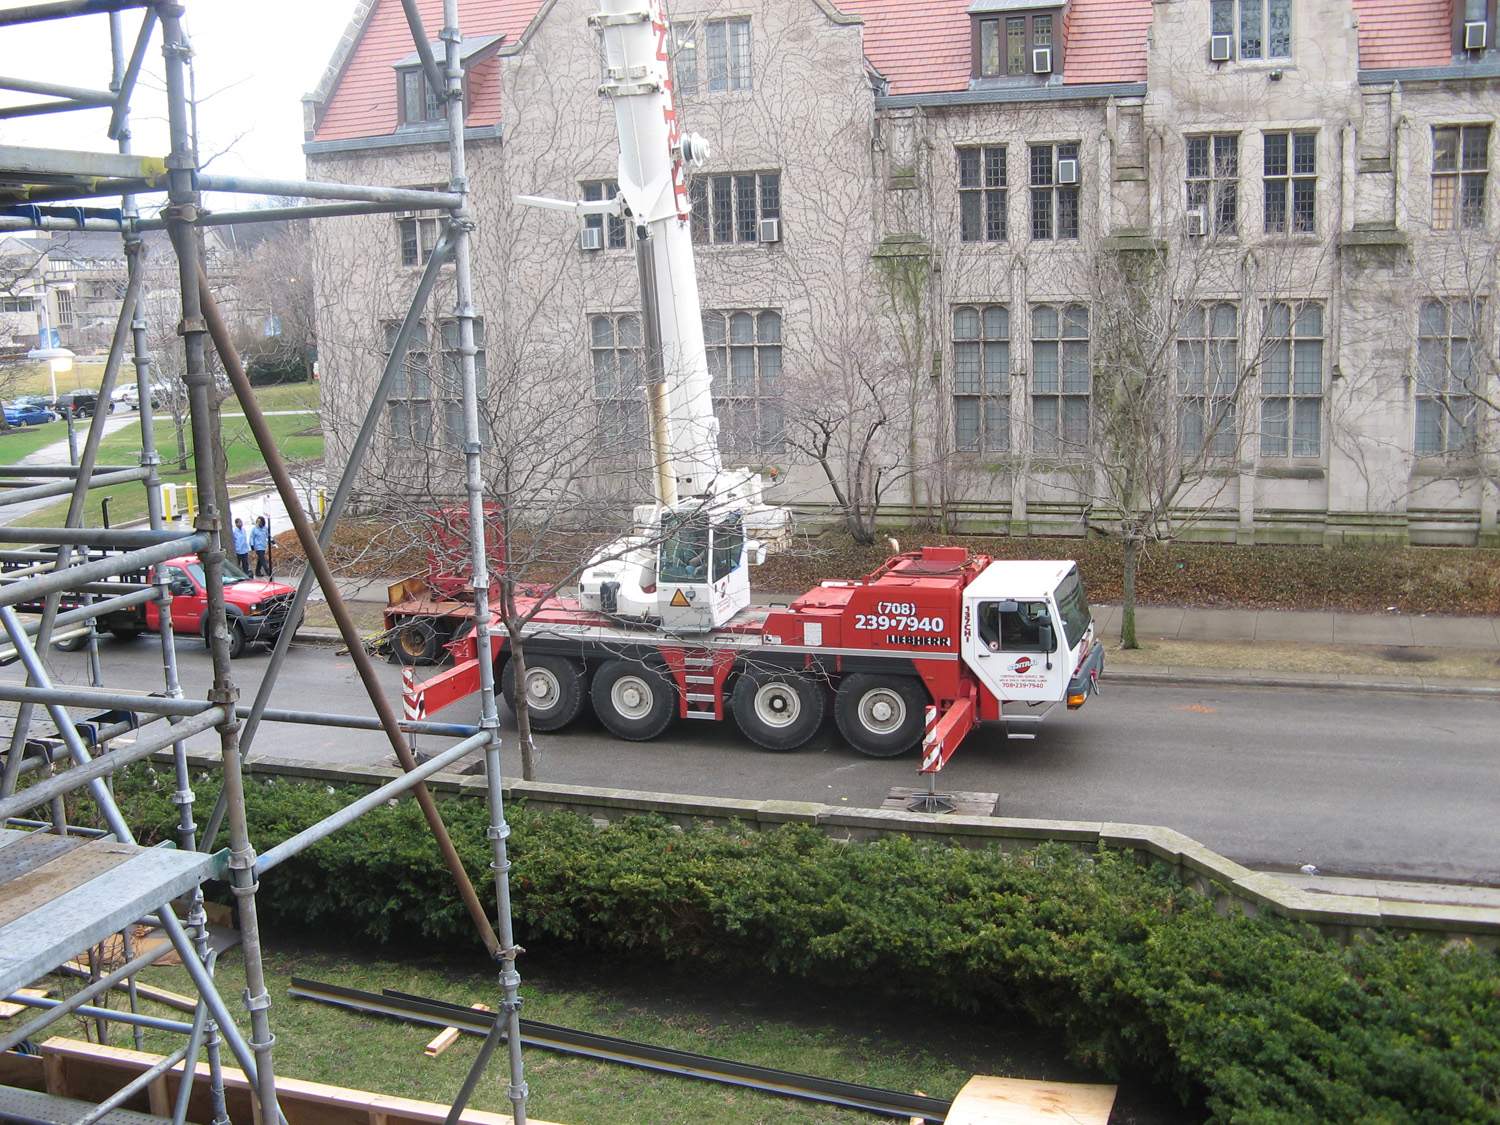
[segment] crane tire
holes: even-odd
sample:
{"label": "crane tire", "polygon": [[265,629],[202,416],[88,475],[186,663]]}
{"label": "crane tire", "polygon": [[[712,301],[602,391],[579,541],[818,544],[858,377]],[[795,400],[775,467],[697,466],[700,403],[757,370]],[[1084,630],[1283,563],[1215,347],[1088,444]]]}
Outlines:
{"label": "crane tire", "polygon": [[668,675],[661,670],[634,660],[616,658],[606,662],[595,672],[590,695],[594,710],[603,725],[615,736],[630,741],[647,741],[660,735],[669,727],[676,713],[678,704],[676,687]]}
{"label": "crane tire", "polygon": [[738,677],[732,695],[732,709],[737,726],[747,739],[765,749],[775,751],[793,751],[803,746],[816,735],[826,714],[826,693],[822,685],[803,673],[788,669],[764,668],[747,670]]}
{"label": "crane tire", "polygon": [[930,698],[921,681],[913,677],[854,673],[844,677],[837,690],[835,700],[835,718],[839,731],[851,747],[864,755],[880,758],[896,757],[920,746],[925,729],[925,710]]}
{"label": "crane tire", "polygon": [[[583,709],[585,670],[581,663],[550,655],[538,655],[526,657],[527,710],[531,729],[541,732],[550,732],[562,729],[575,720]],[[501,676],[501,688],[504,699],[514,715],[516,692],[515,660],[506,660]]]}
{"label": "crane tire", "polygon": [[438,631],[433,619],[414,617],[407,619],[394,629],[390,642],[390,652],[393,662],[405,665],[424,665],[433,663],[437,660],[440,650]]}

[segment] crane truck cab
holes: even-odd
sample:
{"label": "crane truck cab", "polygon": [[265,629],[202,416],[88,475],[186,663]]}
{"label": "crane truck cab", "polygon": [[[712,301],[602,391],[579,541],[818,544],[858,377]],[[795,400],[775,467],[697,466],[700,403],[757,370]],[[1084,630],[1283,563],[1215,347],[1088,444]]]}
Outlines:
{"label": "crane truck cab", "polygon": [[[964,589],[961,657],[994,700],[1029,704],[1054,703],[1066,699],[1074,709],[1084,700],[1073,701],[1074,695],[1091,693],[1102,658],[1102,645],[1095,652],[1095,631],[1077,568],[1072,562],[1031,561],[993,561]],[[1001,717],[980,706],[980,719]]]}

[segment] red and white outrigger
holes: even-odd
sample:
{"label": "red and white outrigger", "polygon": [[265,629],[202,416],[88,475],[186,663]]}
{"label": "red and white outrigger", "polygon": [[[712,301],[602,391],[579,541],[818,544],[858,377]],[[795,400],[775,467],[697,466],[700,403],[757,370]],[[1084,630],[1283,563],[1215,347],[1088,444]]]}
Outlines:
{"label": "red and white outrigger", "polygon": [[[656,475],[656,503],[636,509],[634,533],[603,548],[581,575],[579,596],[522,605],[536,611],[525,627],[525,697],[534,730],[558,731],[590,707],[610,732],[628,741],[657,738],[677,719],[720,721],[730,715],[748,739],[769,750],[793,751],[817,735],[831,706],[839,731],[854,750],[884,758],[922,748],[922,771],[933,776],[981,721],[1002,724],[1011,737],[1033,737],[1036,724],[1056,705],[1079,708],[1095,689],[1103,660],[1076,566],[1072,562],[994,561],[960,547],[927,547],[895,556],[863,580],[826,582],[784,606],[752,607],[747,567],[788,534],[787,510],[765,505],[757,474],[721,468],[693,258],[685,167],[708,157],[702,138],[682,135],[673,103],[666,16],[659,0],[604,0],[590,22],[603,36],[607,77],[599,92],[613,100],[621,149],[616,200],[587,203],[531,198],[524,202],[573,212],[618,214],[635,226],[648,364],[647,405]],[[396,586],[386,622],[395,637],[416,622],[448,642],[455,666],[419,683],[410,666],[404,675],[407,714],[423,718],[479,690],[479,668],[467,605],[431,601]],[[502,622],[491,623],[491,642],[507,702],[518,689]]]}

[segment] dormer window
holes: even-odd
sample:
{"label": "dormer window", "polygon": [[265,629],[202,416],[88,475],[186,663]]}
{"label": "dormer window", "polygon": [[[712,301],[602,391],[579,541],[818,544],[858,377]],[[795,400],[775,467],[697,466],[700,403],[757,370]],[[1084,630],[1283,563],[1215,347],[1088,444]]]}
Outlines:
{"label": "dormer window", "polygon": [[1485,55],[1494,45],[1496,28],[1497,0],[1460,0],[1454,7],[1455,26],[1454,31],[1455,57],[1462,59],[1477,59]]}
{"label": "dormer window", "polygon": [[972,58],[971,75],[974,80],[1036,78],[1045,79],[1062,70],[1061,4],[1039,3],[1035,0],[975,0],[969,9],[971,17]]}
{"label": "dormer window", "polygon": [[[397,90],[398,122],[401,127],[414,127],[439,123],[445,120],[445,107],[441,92],[432,90],[418,53],[413,52],[395,63]],[[498,50],[503,38],[499,35],[465,37],[458,46],[462,73],[465,116],[468,112],[470,73],[471,67],[491,58]],[[430,44],[440,70],[445,64],[446,46],[441,41]]]}

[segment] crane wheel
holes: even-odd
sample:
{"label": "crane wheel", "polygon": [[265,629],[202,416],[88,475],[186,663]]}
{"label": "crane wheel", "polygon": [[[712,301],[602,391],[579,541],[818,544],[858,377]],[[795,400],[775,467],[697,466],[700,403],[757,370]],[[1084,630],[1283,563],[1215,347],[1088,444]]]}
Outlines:
{"label": "crane wheel", "polygon": [[[583,708],[585,671],[582,664],[551,655],[539,655],[525,658],[526,670],[524,678],[529,722],[533,730],[543,732],[559,731],[577,718]],[[515,660],[506,661],[501,674],[501,692],[513,715],[515,711],[516,687]]]}
{"label": "crane wheel", "polygon": [[749,669],[738,677],[732,696],[732,709],[736,723],[745,737],[760,747],[775,751],[790,751],[800,748],[817,734],[826,713],[826,693],[822,685],[807,675],[787,669]]}
{"label": "crane wheel", "polygon": [[925,709],[929,701],[928,694],[919,679],[910,677],[855,673],[844,677],[837,690],[835,701],[835,717],[839,731],[851,747],[868,756],[882,758],[895,757],[913,750],[920,744],[925,728]]}
{"label": "crane wheel", "polygon": [[414,617],[404,621],[394,630],[390,643],[390,652],[395,662],[404,665],[420,665],[433,663],[437,658],[440,648],[437,631],[432,621]]}
{"label": "crane wheel", "polygon": [[645,741],[657,737],[667,729],[676,713],[678,700],[675,685],[664,672],[636,661],[616,658],[607,661],[595,672],[590,695],[595,712],[604,726],[617,737],[632,741]]}

